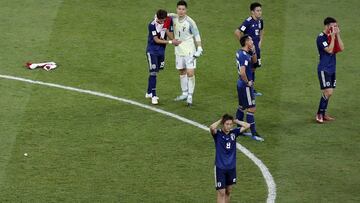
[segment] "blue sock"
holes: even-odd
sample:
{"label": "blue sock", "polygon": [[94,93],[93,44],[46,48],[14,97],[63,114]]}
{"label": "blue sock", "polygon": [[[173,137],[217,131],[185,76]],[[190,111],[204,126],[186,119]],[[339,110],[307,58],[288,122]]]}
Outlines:
{"label": "blue sock", "polygon": [[328,102],[328,100],[325,95],[322,95],[321,99],[320,100],[318,111],[318,114],[326,115],[325,114],[327,108]]}
{"label": "blue sock", "polygon": [[243,108],[242,110],[240,106],[239,106],[236,113],[236,119],[240,120],[241,121],[245,120],[244,119],[244,113]]}
{"label": "blue sock", "polygon": [[252,134],[254,135],[256,134],[256,130],[255,123],[254,114],[249,112],[247,112],[247,123],[251,124],[250,125],[250,129]]}
{"label": "blue sock", "polygon": [[150,75],[149,79],[150,89],[151,92],[153,97],[156,96],[156,87],[157,79],[156,75]]}
{"label": "blue sock", "polygon": [[152,89],[151,82],[151,75],[149,75],[148,82],[147,94],[150,94]]}

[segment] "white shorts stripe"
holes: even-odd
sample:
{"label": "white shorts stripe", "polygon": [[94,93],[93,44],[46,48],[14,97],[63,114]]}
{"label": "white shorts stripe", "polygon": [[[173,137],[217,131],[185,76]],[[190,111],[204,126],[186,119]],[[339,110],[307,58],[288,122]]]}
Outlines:
{"label": "white shorts stripe", "polygon": [[217,187],[217,183],[216,170],[216,164],[214,167],[214,173],[215,183],[215,187]]}
{"label": "white shorts stripe", "polygon": [[148,52],[147,51],[147,56],[149,65],[149,69],[150,69],[152,65],[150,53]]}
{"label": "white shorts stripe", "polygon": [[323,86],[324,87],[326,87],[326,83],[325,78],[324,71],[321,71],[321,75]]}
{"label": "white shorts stripe", "polygon": [[250,87],[246,87],[246,93],[249,106],[250,105],[252,105],[252,100],[250,92]]}

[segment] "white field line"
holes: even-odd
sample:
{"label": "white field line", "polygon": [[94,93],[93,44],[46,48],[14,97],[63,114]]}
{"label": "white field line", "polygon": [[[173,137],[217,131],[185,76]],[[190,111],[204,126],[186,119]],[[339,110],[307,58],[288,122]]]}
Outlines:
{"label": "white field line", "polygon": [[[174,118],[183,122],[189,124],[207,131],[209,131],[208,127],[204,125],[173,113],[162,110],[149,105],[144,104],[131,100],[118,97],[103,93],[94,91],[81,89],[57,84],[38,81],[17,77],[6,75],[1,75],[0,73],[0,78],[19,81],[34,84],[57,88],[81,93],[86,94],[102,97],[122,102],[133,105],[153,111],[157,112],[164,115]],[[237,149],[238,149],[257,165],[261,172],[266,182],[268,190],[267,203],[271,203],[275,202],[276,196],[276,185],[272,176],[269,170],[260,159],[259,159],[251,152],[241,144],[237,143]]]}

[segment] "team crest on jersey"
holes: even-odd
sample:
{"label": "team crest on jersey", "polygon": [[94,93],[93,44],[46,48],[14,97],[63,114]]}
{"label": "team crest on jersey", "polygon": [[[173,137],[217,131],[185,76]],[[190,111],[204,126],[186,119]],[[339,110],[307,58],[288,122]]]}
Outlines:
{"label": "team crest on jersey", "polygon": [[235,135],[236,134],[232,133],[230,135],[232,141],[236,140],[235,139]]}
{"label": "team crest on jersey", "polygon": [[261,29],[261,23],[258,24],[259,29]]}

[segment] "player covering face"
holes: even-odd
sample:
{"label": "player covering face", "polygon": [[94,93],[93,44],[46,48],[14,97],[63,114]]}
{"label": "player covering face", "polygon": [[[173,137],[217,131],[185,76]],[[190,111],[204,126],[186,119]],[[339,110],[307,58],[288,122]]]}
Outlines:
{"label": "player covering face", "polygon": [[320,86],[322,93],[319,104],[318,111],[316,117],[316,122],[321,123],[325,121],[331,121],[336,119],[330,116],[326,113],[330,97],[331,97],[336,86],[336,54],[344,49],[344,45],[340,36],[340,30],[336,20],[331,17],[327,17],[324,21],[324,29],[318,36],[316,41],[319,54],[318,75]]}

